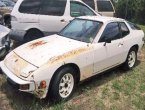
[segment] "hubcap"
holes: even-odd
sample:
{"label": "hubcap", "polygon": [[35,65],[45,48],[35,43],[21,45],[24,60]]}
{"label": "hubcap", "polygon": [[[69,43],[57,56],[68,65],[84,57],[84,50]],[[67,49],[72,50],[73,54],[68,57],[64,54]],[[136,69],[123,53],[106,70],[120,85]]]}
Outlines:
{"label": "hubcap", "polygon": [[73,74],[68,73],[64,75],[60,81],[59,88],[59,93],[62,98],[67,98],[71,93],[73,89],[74,85],[74,79],[72,75]]}
{"label": "hubcap", "polygon": [[132,52],[130,52],[128,59],[128,64],[130,68],[134,66],[136,58],[136,54],[133,50]]}

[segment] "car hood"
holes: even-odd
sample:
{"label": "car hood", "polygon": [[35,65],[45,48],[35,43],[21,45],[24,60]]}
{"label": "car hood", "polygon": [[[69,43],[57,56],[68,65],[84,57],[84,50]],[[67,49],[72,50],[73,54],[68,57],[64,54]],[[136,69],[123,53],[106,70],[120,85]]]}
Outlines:
{"label": "car hood", "polygon": [[42,66],[43,65],[48,62],[49,62],[50,59],[54,59],[64,54],[80,48],[86,47],[87,45],[87,43],[82,42],[67,38],[57,35],[53,35],[49,36],[32,41],[23,45],[19,47],[12,51],[14,52],[20,57],[30,63],[38,67]]}

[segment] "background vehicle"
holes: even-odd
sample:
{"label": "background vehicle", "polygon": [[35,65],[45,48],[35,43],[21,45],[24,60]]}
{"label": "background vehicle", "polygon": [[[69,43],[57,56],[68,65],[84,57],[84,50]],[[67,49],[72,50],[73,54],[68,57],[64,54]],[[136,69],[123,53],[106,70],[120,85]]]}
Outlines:
{"label": "background vehicle", "polygon": [[10,20],[11,22],[10,14],[15,4],[15,2],[11,0],[0,0],[0,14],[2,17],[0,20],[2,24],[8,27],[9,29],[11,26]]}
{"label": "background vehicle", "polygon": [[0,26],[0,60],[2,60],[9,51],[10,49],[10,44],[11,42],[8,35],[10,31],[11,30],[6,27],[1,25]]}
{"label": "background vehicle", "polygon": [[90,6],[97,12],[104,16],[108,16],[113,17],[115,14],[115,9],[112,2],[110,1],[112,0],[81,0]]}
{"label": "background vehicle", "polygon": [[3,24],[2,19],[2,15],[0,15],[0,24]]}
{"label": "background vehicle", "polygon": [[100,16],[96,12],[87,5],[80,0],[52,0],[48,2],[48,0],[42,0],[44,1],[38,0],[19,0],[16,4],[11,14],[11,20],[12,30],[10,34],[11,38],[18,41],[25,41],[25,42],[38,38],[55,33],[59,32],[62,28],[66,26],[74,17],[81,16],[91,15],[94,16]]}
{"label": "background vehicle", "polygon": [[122,19],[115,18],[101,17],[90,17],[80,17],[75,19],[69,24],[58,34],[53,35],[38,39],[27,43],[15,49],[7,55],[5,59],[1,63],[1,68],[6,75],[7,75],[8,81],[12,86],[16,86],[20,91],[28,92],[34,94],[40,98],[45,98],[48,93],[52,100],[56,100],[58,101],[67,99],[71,96],[74,91],[75,86],[81,81],[85,79],[117,66],[123,64],[125,69],[131,69],[135,66],[137,58],[137,53],[142,47],[144,43],[144,32],[139,28],[133,24],[126,21]]}

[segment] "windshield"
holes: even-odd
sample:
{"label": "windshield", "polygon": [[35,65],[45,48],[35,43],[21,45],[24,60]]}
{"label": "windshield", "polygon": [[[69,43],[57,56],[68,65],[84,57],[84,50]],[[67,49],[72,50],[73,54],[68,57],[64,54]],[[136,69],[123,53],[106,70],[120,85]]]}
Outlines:
{"label": "windshield", "polygon": [[80,41],[88,43],[92,43],[96,36],[99,30],[102,25],[102,23],[97,21],[88,20],[80,19],[76,19],[74,20],[65,28],[61,31],[59,35],[69,38]]}

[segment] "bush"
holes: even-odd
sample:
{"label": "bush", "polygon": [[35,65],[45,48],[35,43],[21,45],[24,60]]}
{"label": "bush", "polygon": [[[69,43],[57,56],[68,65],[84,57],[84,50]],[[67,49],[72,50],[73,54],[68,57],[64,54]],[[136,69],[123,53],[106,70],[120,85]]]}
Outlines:
{"label": "bush", "polygon": [[145,0],[117,0],[119,1],[115,4],[116,12],[117,17],[123,18],[128,20],[143,24],[145,24],[145,13],[144,15],[145,9]]}

